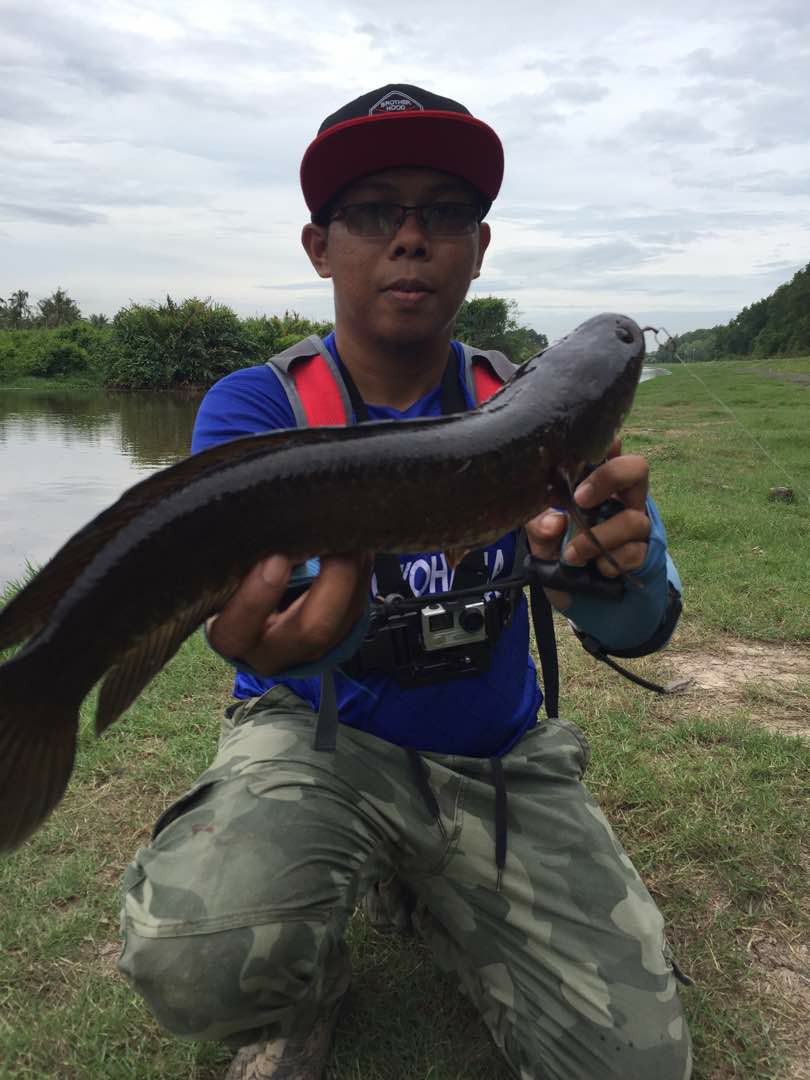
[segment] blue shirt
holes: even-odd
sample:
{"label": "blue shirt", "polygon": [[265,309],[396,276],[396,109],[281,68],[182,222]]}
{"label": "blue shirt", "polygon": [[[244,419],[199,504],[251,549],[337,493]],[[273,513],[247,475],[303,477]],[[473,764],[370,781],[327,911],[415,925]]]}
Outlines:
{"label": "blue shirt", "polygon": [[[524,596],[495,646],[489,668],[483,673],[425,687],[403,688],[385,674],[373,673],[359,683],[336,671],[336,687],[340,721],[389,741],[421,750],[475,756],[497,756],[506,753],[535,722],[542,697],[529,648],[528,607]],[[295,419],[285,393],[272,368],[264,365],[234,371],[214,385],[203,400],[194,426],[192,452],[241,436],[295,426]],[[666,602],[666,546],[660,519],[655,511],[658,539],[649,547],[656,559],[649,559],[638,575],[648,588],[629,591],[644,594],[644,603],[625,598],[622,615],[617,619],[616,603],[605,615],[606,602],[589,603],[569,613],[578,626],[608,644],[603,635],[605,621],[618,623],[619,637],[639,644],[659,625]],[[419,552],[399,557],[403,576],[416,596],[432,596],[452,588],[453,575],[442,552]],[[270,678],[238,670],[233,693],[238,699],[259,695],[280,682],[318,709],[320,697],[319,676]],[[405,410],[367,404],[370,420],[398,420],[442,415],[439,386]],[[490,580],[508,577],[512,572],[517,534],[513,531],[485,549],[484,558]],[[463,349],[453,342],[459,381],[469,407],[474,407],[464,380]],[[337,363],[341,364],[332,334],[324,341]]]}

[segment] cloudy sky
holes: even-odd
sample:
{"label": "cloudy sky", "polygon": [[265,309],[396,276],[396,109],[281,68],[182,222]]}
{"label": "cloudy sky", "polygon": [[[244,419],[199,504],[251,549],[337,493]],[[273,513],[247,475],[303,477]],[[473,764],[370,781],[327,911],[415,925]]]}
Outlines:
{"label": "cloudy sky", "polygon": [[376,0],[309,0],[305,3],[121,0],[0,3],[0,296],[24,287],[35,300],[62,285],[88,314],[172,296],[209,296],[247,314],[295,309],[310,316],[331,317],[331,289],[315,277],[297,239],[306,213],[296,178],[301,155],[324,116],[360,93],[399,79],[462,101],[501,134],[506,150],[506,182],[491,214],[493,246],[472,295],[504,295],[516,299],[526,322],[555,338],[594,312],[611,308],[678,331],[719,323],[772,290],[810,260],[810,4],[805,0],[686,0],[542,3],[537,0],[451,0],[385,5]]}

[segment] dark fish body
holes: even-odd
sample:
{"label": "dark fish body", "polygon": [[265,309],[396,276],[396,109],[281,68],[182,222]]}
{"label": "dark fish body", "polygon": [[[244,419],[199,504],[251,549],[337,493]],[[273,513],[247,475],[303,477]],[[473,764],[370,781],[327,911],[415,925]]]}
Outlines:
{"label": "dark fish body", "polygon": [[527,521],[547,504],[560,471],[575,472],[582,463],[601,459],[631,406],[644,356],[643,334],[631,319],[601,314],[521,367],[507,385],[477,411],[445,417],[284,431],[238,439],[203,452],[142,481],[75,535],[0,613],[0,650],[28,638],[27,644],[0,669],[0,848],[17,845],[44,819],[62,795],[71,771],[80,702],[105,673],[95,721],[99,732],[116,719],[200,623],[222,607],[249,569],[262,557],[277,552],[296,558],[359,550],[394,553],[479,547]]}

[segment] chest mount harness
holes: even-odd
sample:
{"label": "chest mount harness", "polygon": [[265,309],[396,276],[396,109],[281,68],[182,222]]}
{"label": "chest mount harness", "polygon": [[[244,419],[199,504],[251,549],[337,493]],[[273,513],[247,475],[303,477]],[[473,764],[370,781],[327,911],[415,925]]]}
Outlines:
{"label": "chest mount harness", "polygon": [[[355,680],[373,671],[384,671],[403,686],[421,686],[485,671],[501,631],[509,624],[524,587],[529,586],[532,621],[542,674],[545,712],[550,719],[559,716],[559,673],[553,613],[543,586],[574,592],[587,592],[618,599],[625,589],[622,580],[605,578],[592,566],[571,568],[557,561],[541,560],[529,554],[525,530],[519,531],[510,575],[490,581],[482,550],[467,553],[455,569],[452,590],[428,597],[416,597],[403,578],[398,557],[389,553],[376,554],[374,566],[378,594],[371,610],[367,634],[357,654],[338,668]],[[368,410],[347,370],[339,366],[322,340],[314,334],[267,361],[283,386],[298,427],[362,423],[370,421]],[[464,344],[464,383],[475,405],[482,405],[512,376],[516,366],[497,350],[476,350]],[[333,670],[321,674],[321,701],[315,729],[314,749],[334,751],[339,723]],[[499,889],[506,858],[506,788],[500,758],[491,758],[495,796],[495,850]],[[442,415],[467,411],[468,404],[458,377],[457,355],[451,350],[440,388]],[[662,694],[669,691],[615,664],[599,641],[573,628],[587,652],[640,686]],[[439,828],[443,828],[436,799],[430,786],[423,760],[415,749],[406,748],[416,785]],[[681,610],[677,605],[654,638],[637,651],[613,651],[618,656],[639,656],[653,651],[666,639]],[[622,507],[613,500],[597,509],[591,524]]]}

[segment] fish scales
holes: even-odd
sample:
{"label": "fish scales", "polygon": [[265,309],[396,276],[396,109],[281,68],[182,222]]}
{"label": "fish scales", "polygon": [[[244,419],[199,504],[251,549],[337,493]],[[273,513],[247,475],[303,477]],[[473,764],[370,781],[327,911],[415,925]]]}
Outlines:
{"label": "fish scales", "polygon": [[247,571],[266,554],[281,553],[296,558],[360,550],[397,553],[468,548],[489,542],[520,525],[547,505],[560,471],[575,472],[585,461],[600,461],[630,407],[643,363],[644,339],[639,327],[625,316],[599,315],[518,369],[513,379],[481,408],[469,413],[399,422],[385,421],[347,428],[316,428],[246,437],[201,453],[140,483],[73,537],[30,584],[0,612],[0,648],[31,636],[17,655],[0,667],[0,745],[9,751],[0,762],[0,848],[16,845],[44,819],[62,795],[71,771],[80,702],[107,672],[96,721],[100,728],[115,720],[194,629],[225,603]]}

